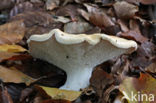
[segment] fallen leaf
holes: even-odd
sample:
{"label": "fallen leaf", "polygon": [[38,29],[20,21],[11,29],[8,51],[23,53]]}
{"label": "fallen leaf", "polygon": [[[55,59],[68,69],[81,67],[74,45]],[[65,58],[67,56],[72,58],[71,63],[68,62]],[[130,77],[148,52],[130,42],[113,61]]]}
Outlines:
{"label": "fallen leaf", "polygon": [[117,35],[125,38],[137,41],[138,43],[142,43],[148,41],[148,39],[143,36],[139,33],[138,33],[135,31],[129,30],[131,31],[120,33],[117,34]]}
{"label": "fallen leaf", "polygon": [[19,54],[16,53],[13,53],[5,52],[0,52],[0,62],[1,62],[10,58]]}
{"label": "fallen leaf", "polygon": [[[72,33],[74,34],[83,33],[85,33],[87,31],[91,30],[92,28],[92,26],[88,23],[84,21],[77,21],[79,22],[74,22],[66,23],[64,26],[64,32],[69,33],[73,34]],[[71,30],[71,28],[72,28],[72,29]]]}
{"label": "fallen leaf", "polygon": [[139,0],[124,0],[126,1],[133,4],[139,5],[140,4]]}
{"label": "fallen leaf", "polygon": [[14,5],[14,0],[1,0],[0,6],[0,10],[2,10],[10,8]]}
{"label": "fallen leaf", "polygon": [[156,72],[156,62],[153,63],[149,65],[149,66],[145,68],[145,71],[148,72],[155,74]]}
{"label": "fallen leaf", "polygon": [[126,22],[120,19],[118,19],[117,22],[119,24],[122,31],[123,32],[128,32],[129,30],[128,25],[126,25]]}
{"label": "fallen leaf", "polygon": [[86,4],[85,5],[86,9],[87,8],[89,15],[89,21],[95,25],[101,27],[99,28],[103,28],[113,26],[115,25],[113,21],[111,19],[105,12],[104,10],[100,9],[95,6],[90,5]]}
{"label": "fallen leaf", "polygon": [[0,52],[14,52],[12,53],[19,52],[23,52],[28,51],[26,49],[18,45],[14,45],[2,44],[4,45],[0,45]]}
{"label": "fallen leaf", "polygon": [[33,5],[32,3],[27,1],[28,2],[23,2],[15,5],[11,10],[9,15],[11,16],[9,17],[12,17],[16,15],[25,11],[27,11],[34,10]]}
{"label": "fallen leaf", "polygon": [[39,34],[46,33],[55,28],[61,28],[63,24],[60,22],[55,22],[50,14],[46,12],[40,11],[27,11],[29,12],[25,12],[17,15],[11,18],[10,21],[23,20],[24,23],[26,27],[26,31],[25,38],[27,39],[33,34]]}
{"label": "fallen leaf", "polygon": [[27,54],[17,54],[19,55],[14,55],[11,57],[4,60],[8,60],[17,61],[22,60],[20,61],[25,60],[29,60],[33,58],[31,55]]}
{"label": "fallen leaf", "polygon": [[130,103],[154,103],[154,102],[156,99],[156,98],[152,97],[156,95],[156,80],[151,76],[150,75],[141,73],[139,78],[129,77],[128,77],[124,80],[122,84],[120,84],[119,88],[120,92],[122,92],[124,96],[123,99],[128,99],[126,100]]}
{"label": "fallen leaf", "polygon": [[75,91],[63,90],[56,88],[52,88],[48,87],[40,86],[44,91],[45,89],[45,91],[48,95],[52,97],[52,99],[63,99],[67,100],[72,101],[76,100],[81,94],[81,92],[77,91]]}
{"label": "fallen leaf", "polygon": [[153,60],[155,57],[155,53],[156,47],[153,43],[149,42],[145,42],[141,44],[142,45],[138,47],[137,51],[130,56],[131,60],[131,65],[134,67],[140,68],[144,69],[146,67],[150,64],[151,64]]}
{"label": "fallen leaf", "polygon": [[0,44],[12,44],[20,42],[23,38],[25,34],[25,29],[26,29],[24,24],[22,20],[18,20],[20,21],[15,21],[4,24],[0,26]]}
{"label": "fallen leaf", "polygon": [[138,13],[139,8],[138,10],[138,6],[136,6],[125,1],[120,1],[122,2],[117,1],[119,2],[114,3],[113,7],[114,7],[116,14],[119,18],[121,18],[128,19],[133,18],[136,13],[137,11]]}
{"label": "fallen leaf", "polygon": [[70,101],[66,100],[57,100],[49,99],[51,100],[46,100],[40,103],[72,103]]}
{"label": "fallen leaf", "polygon": [[36,80],[26,75],[19,71],[15,68],[13,67],[9,69],[2,66],[0,66],[0,77],[4,83],[5,82],[18,83],[25,83],[26,85],[30,85],[32,83],[36,81]]}
{"label": "fallen leaf", "polygon": [[18,101],[23,102],[26,98],[27,97],[35,90],[31,88],[26,88],[22,90],[21,93],[20,100]]}
{"label": "fallen leaf", "polygon": [[13,101],[9,93],[8,92],[7,88],[6,87],[2,87],[2,90],[1,95],[2,101],[0,100],[1,103],[13,103]]}
{"label": "fallen leaf", "polygon": [[148,38],[144,37],[141,32],[140,29],[138,22],[137,22],[134,20],[130,20],[129,25],[130,29],[126,32],[122,32],[121,34],[121,32],[117,34],[117,35],[127,38],[127,39],[131,39],[137,41],[139,43],[143,43],[148,41]]}
{"label": "fallen leaf", "polygon": [[82,17],[84,17],[88,22],[89,20],[89,15],[86,11],[82,9],[78,9],[77,11],[79,12]]}
{"label": "fallen leaf", "polygon": [[6,83],[3,85],[7,88],[8,92],[10,95],[14,103],[20,102],[19,101],[21,93],[22,90],[26,88],[26,85],[22,83],[18,84],[12,83]]}
{"label": "fallen leaf", "polygon": [[155,4],[156,2],[156,0],[138,0],[143,4],[147,4],[145,5],[149,4],[147,5],[151,4]]}
{"label": "fallen leaf", "polygon": [[59,6],[60,2],[60,0],[47,0],[46,3],[46,9],[48,10],[52,10],[57,7]]}
{"label": "fallen leaf", "polygon": [[117,35],[115,34],[118,33],[120,30],[119,26],[115,24],[111,17],[107,15],[106,10],[96,7],[96,5],[94,6],[95,5],[84,4],[88,11],[88,14],[86,14],[86,12],[85,12],[81,10],[81,12],[79,9],[80,14],[86,19],[88,19],[88,15],[89,15],[89,22],[90,22],[95,25],[102,29],[102,31],[103,29],[105,33],[113,35]]}
{"label": "fallen leaf", "polygon": [[79,14],[77,10],[78,9],[78,5],[73,5],[69,4],[69,5],[64,6],[60,8],[56,11],[56,16],[70,16],[71,20],[73,21],[77,21],[77,17]]}
{"label": "fallen leaf", "polygon": [[98,96],[101,97],[102,97],[103,91],[106,87],[107,86],[113,83],[114,81],[113,77],[111,77],[113,76],[109,74],[103,70],[102,70],[100,66],[98,67],[93,71],[92,76],[90,80],[90,84],[94,89],[97,93]]}

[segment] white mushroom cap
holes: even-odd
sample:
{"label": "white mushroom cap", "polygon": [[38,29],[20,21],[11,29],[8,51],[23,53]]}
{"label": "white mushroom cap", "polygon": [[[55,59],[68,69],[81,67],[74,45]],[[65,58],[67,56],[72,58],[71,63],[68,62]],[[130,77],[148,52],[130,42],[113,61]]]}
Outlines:
{"label": "white mushroom cap", "polygon": [[137,43],[131,40],[128,40],[113,36],[109,36],[105,34],[94,34],[90,35],[82,34],[77,35],[64,33],[58,29],[53,29],[52,31],[47,34],[39,35],[33,35],[29,38],[28,42],[29,46],[29,52],[30,52],[32,56],[45,60],[57,66],[66,71],[67,75],[67,80],[65,84],[61,87],[61,89],[74,90],[78,91],[80,88],[84,88],[89,85],[89,80],[91,76],[93,68],[99,64],[103,63],[103,62],[116,56],[118,56],[124,53],[130,53],[136,50],[137,48]]}

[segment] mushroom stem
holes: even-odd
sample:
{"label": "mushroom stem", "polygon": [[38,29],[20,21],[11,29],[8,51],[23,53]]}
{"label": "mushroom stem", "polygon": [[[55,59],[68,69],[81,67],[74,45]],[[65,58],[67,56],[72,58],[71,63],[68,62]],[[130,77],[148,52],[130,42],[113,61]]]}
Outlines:
{"label": "mushroom stem", "polygon": [[81,66],[78,68],[73,69],[73,68],[70,70],[65,70],[67,74],[67,78],[66,83],[59,89],[72,90],[78,91],[82,88],[84,88],[88,86],[89,84],[89,80],[91,76],[92,72],[92,69],[94,68],[81,68]]}

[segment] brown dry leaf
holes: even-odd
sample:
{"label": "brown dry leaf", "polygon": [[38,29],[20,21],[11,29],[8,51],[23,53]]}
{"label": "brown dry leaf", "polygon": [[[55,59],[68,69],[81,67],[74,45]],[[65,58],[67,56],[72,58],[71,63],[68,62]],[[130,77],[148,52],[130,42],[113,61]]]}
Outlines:
{"label": "brown dry leaf", "polygon": [[129,25],[130,26],[130,30],[126,32],[120,33],[117,34],[120,36],[125,37],[125,38],[134,40],[140,43],[142,43],[148,41],[148,38],[144,37],[141,32],[140,29],[139,24],[134,20],[130,20]]}
{"label": "brown dry leaf", "polygon": [[18,45],[14,45],[2,44],[4,45],[0,45],[0,52],[14,52],[12,53],[19,52],[23,52],[28,51],[26,49]]}
{"label": "brown dry leaf", "polygon": [[155,74],[156,72],[156,62],[153,63],[149,65],[149,66],[145,68],[145,71],[148,72]]}
{"label": "brown dry leaf", "polygon": [[118,33],[118,35],[125,38],[134,40],[140,43],[142,43],[148,41],[148,39],[144,37],[139,33],[138,33],[135,31],[130,30],[130,31],[122,33]]}
{"label": "brown dry leaf", "polygon": [[0,10],[11,8],[14,4],[14,0],[1,0],[0,6]]}
{"label": "brown dry leaf", "polygon": [[[151,76],[150,75],[141,73],[139,78],[129,77],[128,77],[124,80],[122,84],[120,84],[119,88],[120,92],[122,92],[124,96],[124,97],[122,98],[127,99],[128,103],[154,103],[156,100],[156,98],[153,97],[156,95],[156,80]],[[142,95],[146,95],[147,96],[142,96]]]}
{"label": "brown dry leaf", "polygon": [[23,2],[15,5],[11,10],[9,15],[11,16],[9,17],[12,17],[16,15],[25,11],[27,11],[34,10],[33,5],[32,3],[27,1],[28,2]]}
{"label": "brown dry leaf", "polygon": [[140,45],[142,46],[139,46],[136,52],[132,55],[131,55],[130,59],[131,57],[131,65],[134,67],[140,68],[144,68],[148,66],[148,65],[152,63],[152,62],[155,57],[156,46],[152,43],[150,42],[145,42]]}
{"label": "brown dry leaf", "polygon": [[0,44],[12,44],[20,42],[23,38],[25,34],[25,29],[26,29],[24,24],[22,20],[18,20],[20,21],[16,21],[10,22],[0,26]]}
{"label": "brown dry leaf", "polygon": [[32,83],[36,81],[36,80],[26,75],[19,71],[15,68],[13,67],[9,68],[9,69],[2,66],[0,66],[0,77],[3,82],[19,83],[25,83],[26,85],[30,85]]}
{"label": "brown dry leaf", "polygon": [[58,7],[60,3],[60,0],[47,0],[46,3],[46,9],[49,10],[53,10],[53,9]]}
{"label": "brown dry leaf", "polygon": [[64,6],[60,8],[56,11],[56,15],[59,16],[70,16],[72,21],[77,21],[77,17],[79,14],[77,10],[78,9],[78,5],[73,5],[69,4],[69,5]]}
{"label": "brown dry leaf", "polygon": [[128,18],[133,18],[134,17],[136,12],[138,12],[139,8],[138,10],[138,6],[136,6],[127,2],[123,1],[119,2],[114,3],[113,7],[114,7],[116,14],[119,18],[130,19]]}
{"label": "brown dry leaf", "polygon": [[17,15],[11,18],[11,21],[19,20],[23,20],[26,27],[26,32],[27,32],[25,36],[27,40],[32,34],[41,34],[46,33],[55,28],[60,28],[62,27],[62,23],[58,22],[58,23],[54,21],[51,15],[46,12],[40,11],[27,11],[29,12],[25,12]]}
{"label": "brown dry leaf", "polygon": [[[92,29],[92,26],[88,23],[84,21],[77,21],[79,22],[74,22],[66,23],[64,26],[64,32],[69,33],[77,34],[80,33],[84,33]],[[71,30],[71,28],[72,28],[72,29]]]}
{"label": "brown dry leaf", "polygon": [[129,30],[128,25],[126,25],[126,24],[123,20],[119,19],[117,21],[118,25],[119,24],[122,31],[123,32],[128,32]]}
{"label": "brown dry leaf", "polygon": [[17,54],[19,55],[15,55],[10,58],[6,59],[7,60],[17,61],[19,60],[23,61],[21,60],[29,60],[33,58],[31,55],[27,54]]}
{"label": "brown dry leaf", "polygon": [[130,3],[132,3],[138,5],[139,5],[140,1],[139,3],[139,0],[124,0]]}
{"label": "brown dry leaf", "polygon": [[100,66],[96,68],[94,72],[93,70],[92,76],[90,80],[90,85],[94,88],[97,93],[99,97],[102,97],[103,91],[104,88],[105,90],[105,87],[113,83],[114,81],[113,77],[111,77],[113,76],[109,74],[103,70],[102,70]]}
{"label": "brown dry leaf", "polygon": [[67,100],[72,101],[76,100],[81,94],[81,92],[77,91],[75,91],[63,90],[56,88],[52,88],[48,87],[40,86],[46,93],[54,99],[63,99]]}
{"label": "brown dry leaf", "polygon": [[88,14],[85,13],[87,12],[85,12],[81,10],[81,12],[79,9],[80,14],[87,20],[89,15],[89,22],[90,22],[95,25],[102,29],[102,31],[103,29],[105,33],[109,34],[116,35],[116,32],[117,34],[120,30],[119,26],[114,23],[115,19],[114,18],[114,22],[111,17],[106,14],[106,10],[101,8],[98,8],[97,5],[94,5],[84,4],[88,11]]}
{"label": "brown dry leaf", "polygon": [[1,96],[2,100],[0,100],[0,103],[13,103],[13,101],[9,93],[8,92],[7,88],[6,87],[2,87],[2,89]]}
{"label": "brown dry leaf", "polygon": [[95,25],[101,27],[99,28],[103,28],[113,26],[115,25],[113,21],[111,19],[105,12],[104,10],[100,9],[95,6],[90,5],[88,4],[84,4],[88,11],[89,15],[89,21]]}
{"label": "brown dry leaf", "polygon": [[156,0],[138,0],[143,4],[156,4]]}
{"label": "brown dry leaf", "polygon": [[89,20],[89,12],[88,14],[85,10],[81,9],[76,10],[79,12],[82,17],[84,17],[88,22]]}
{"label": "brown dry leaf", "polygon": [[53,99],[55,100],[51,99],[50,100],[46,100],[40,103],[72,103],[70,101],[66,100],[57,100]]}
{"label": "brown dry leaf", "polygon": [[10,58],[19,54],[16,53],[12,53],[6,52],[0,52],[0,62],[2,62],[2,61]]}
{"label": "brown dry leaf", "polygon": [[25,100],[33,91],[34,93],[34,89],[30,88],[26,88],[22,90],[21,93],[20,100],[19,101],[21,102]]}

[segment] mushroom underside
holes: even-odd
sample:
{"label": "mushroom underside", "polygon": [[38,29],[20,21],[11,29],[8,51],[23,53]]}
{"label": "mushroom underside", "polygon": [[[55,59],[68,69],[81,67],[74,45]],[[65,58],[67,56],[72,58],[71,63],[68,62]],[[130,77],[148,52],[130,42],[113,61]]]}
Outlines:
{"label": "mushroom underside", "polygon": [[77,91],[81,89],[79,88],[84,88],[88,86],[89,84],[89,80],[91,76],[93,68],[99,64],[116,56],[118,56],[124,53],[126,53],[134,51],[134,47],[124,48],[120,48],[115,46],[107,40],[102,40],[98,43],[94,45],[92,45],[85,41],[81,43],[77,44],[64,44],[60,43],[56,40],[54,36],[43,42],[33,41],[29,42],[30,54],[37,58],[39,58],[48,61],[48,62],[53,64],[64,70],[67,74],[67,80],[65,84],[60,89],[73,90]]}

